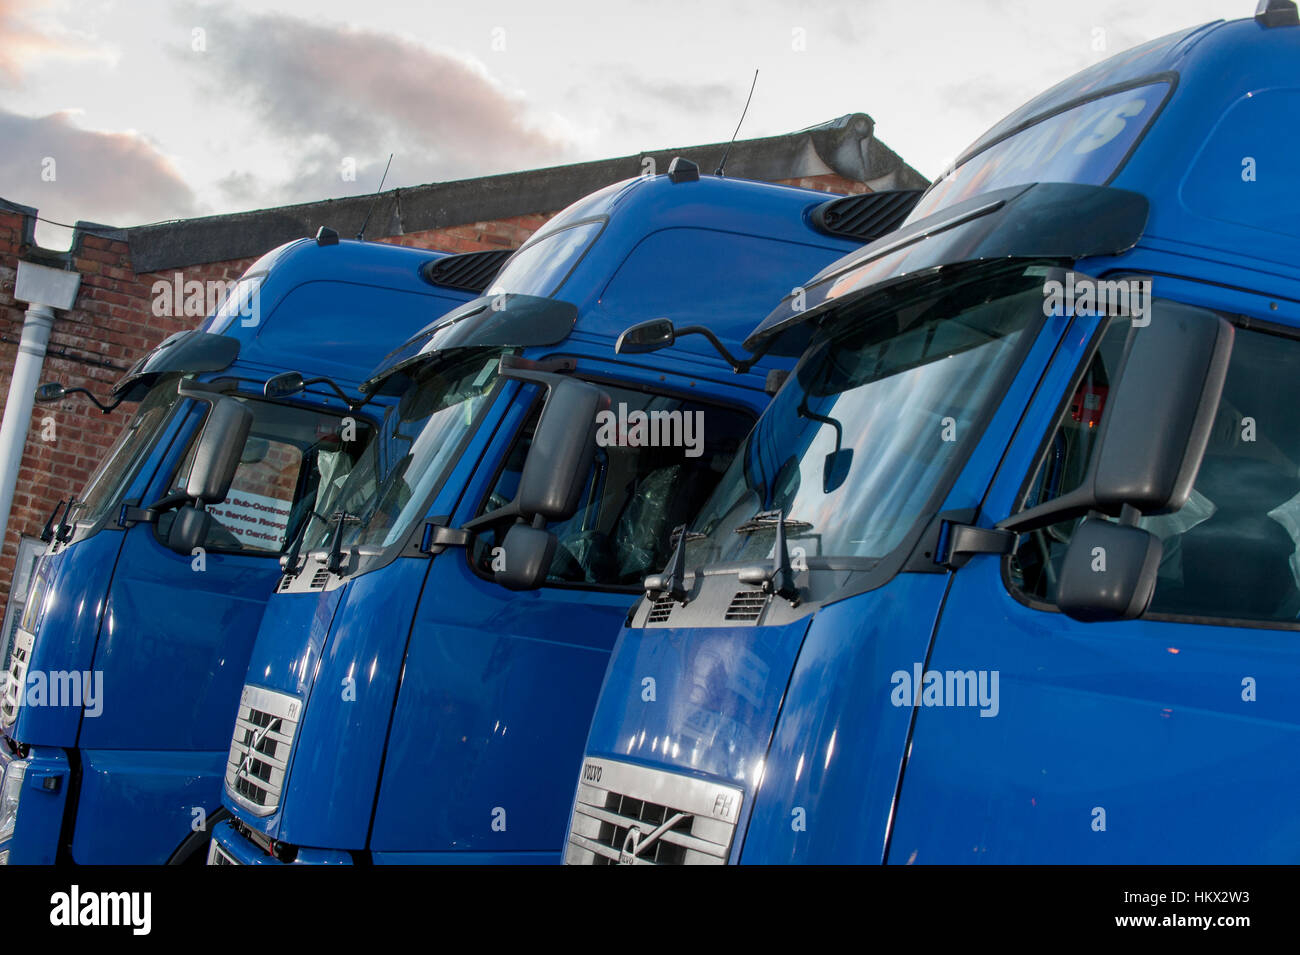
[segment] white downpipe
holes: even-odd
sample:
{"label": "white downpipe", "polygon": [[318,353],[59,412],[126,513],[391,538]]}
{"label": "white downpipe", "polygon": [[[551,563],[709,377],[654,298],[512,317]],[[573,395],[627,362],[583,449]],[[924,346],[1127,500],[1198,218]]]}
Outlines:
{"label": "white downpipe", "polygon": [[39,383],[48,342],[55,317],[53,308],[47,305],[33,304],[27,308],[13,374],[0,426],[0,545],[4,541],[34,404],[34,392]]}

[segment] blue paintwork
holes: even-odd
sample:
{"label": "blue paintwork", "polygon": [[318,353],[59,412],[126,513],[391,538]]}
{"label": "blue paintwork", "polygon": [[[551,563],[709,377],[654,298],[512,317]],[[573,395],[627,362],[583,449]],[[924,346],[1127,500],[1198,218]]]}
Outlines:
{"label": "blue paintwork", "polygon": [[[209,553],[203,574],[193,572],[190,560],[163,547],[148,524],[125,530],[112,523],[43,557],[39,572],[53,575],[28,671],[92,671],[102,674],[104,703],[97,717],[83,707],[21,707],[11,739],[43,748],[62,747],[64,764],[80,767],[77,813],[64,825],[62,799],[23,797],[10,859],[13,863],[48,861],[64,850],[77,863],[164,863],[189,835],[195,807],[209,814],[218,809],[231,723],[266,599],[281,571],[275,557]],[[331,377],[353,388],[393,345],[471,295],[431,286],[420,275],[420,267],[442,254],[387,245],[347,242],[325,247],[301,239],[273,251],[251,267],[248,274],[265,274],[257,323],[245,326],[239,314],[226,321],[210,315],[199,328],[240,340],[240,355],[229,368],[199,378],[243,377],[242,390],[256,392],[267,376],[290,369]],[[153,500],[162,495],[205,411],[194,402],[182,402],[122,494],[121,500]],[[331,395],[313,392],[303,398],[308,407],[342,407]]]}
{"label": "blue paintwork", "polygon": [[[555,862],[590,714],[615,636],[635,594],[550,587],[513,594],[473,573],[463,549],[454,548],[433,559],[404,557],[345,582],[335,611],[320,612],[324,599],[273,595],[252,655],[248,682],[306,699],[280,807],[266,817],[255,816],[226,795],[223,803],[243,824],[292,845],[347,849],[375,862]],[[525,357],[573,356],[580,372],[700,394],[758,411],[768,400],[762,390],[767,364],[737,376],[700,340],[651,355],[614,357],[612,343],[629,324],[656,316],[709,325],[734,348],[773,298],[857,244],[813,232],[805,216],[826,196],[785,187],[708,177],[675,185],[662,176],[615,184],[580,201],[550,222],[534,240],[587,218],[605,217],[602,233],[571,273],[556,275],[554,296],[579,307],[575,329],[561,345],[525,351]],[[534,390],[505,387],[426,514],[452,516],[453,527],[474,515],[526,416]],[[356,700],[343,701],[343,680],[351,673],[357,678]],[[497,809],[505,812],[505,831],[491,828]],[[239,859],[261,854],[243,839]],[[785,243],[775,257],[771,239]]]}
{"label": "blue paintwork", "polygon": [[[900,573],[880,589],[849,597],[785,627],[622,630],[593,719],[585,752],[744,785],[746,793],[731,859],[744,862],[866,862],[1293,863],[1300,860],[1300,818],[1292,805],[1300,774],[1293,755],[1300,740],[1300,662],[1293,629],[1147,620],[1089,625],[1024,605],[1007,591],[1000,556],[979,554],[954,573]],[[1250,20],[1197,28],[1094,67],[1031,102],[981,139],[971,154],[1033,115],[1085,94],[1171,70],[1179,75],[1168,100],[1111,185],[1147,195],[1152,211],[1140,242],[1124,255],[1076,263],[1082,272],[1155,274],[1156,295],[1300,328],[1300,217],[1292,174],[1300,147],[1296,115],[1300,27],[1265,29]],[[1090,346],[1096,319],[1079,317],[1063,332],[1049,323],[943,507],[979,507],[979,525],[989,526],[1009,515]],[[977,707],[892,706],[890,675],[922,661],[928,669],[1000,671],[1000,711],[983,719]],[[715,746],[666,758],[662,744],[690,737],[690,727],[711,720],[729,726]],[[750,702],[731,689],[738,666],[763,673],[768,692]],[[1268,157],[1275,176],[1262,191],[1241,177],[1243,156]],[[1271,688],[1255,702],[1242,702],[1242,677],[1254,675]],[[640,680],[656,675],[660,703],[640,703]],[[1106,808],[1107,830],[1093,831],[1093,807]],[[806,830],[791,826],[794,809],[804,810]],[[761,785],[754,785],[752,766],[764,765]],[[696,674],[707,658],[707,683]]]}

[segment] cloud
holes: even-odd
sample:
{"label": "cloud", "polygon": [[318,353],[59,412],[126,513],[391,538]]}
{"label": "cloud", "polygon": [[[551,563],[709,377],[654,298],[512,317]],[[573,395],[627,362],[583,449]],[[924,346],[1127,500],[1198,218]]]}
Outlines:
{"label": "cloud", "polygon": [[[275,197],[277,201],[358,193],[373,189],[390,151],[396,154],[388,186],[476,176],[569,161],[573,147],[560,136],[547,131],[522,98],[505,90],[484,68],[453,55],[388,34],[320,23],[279,14],[234,15],[212,7],[191,8],[186,14],[207,31],[207,51],[200,57],[185,60],[210,71],[204,84],[216,96],[232,98],[258,120],[258,134],[280,144],[296,170],[288,183],[252,181],[237,172],[225,183],[228,195]],[[345,181],[340,174],[341,164],[350,157],[356,168],[356,181]]]}
{"label": "cloud", "polygon": [[48,0],[0,0],[0,87],[15,89],[21,87],[24,73],[31,63],[44,57],[111,58],[105,48],[90,38],[41,16],[49,7]]}
{"label": "cloud", "polygon": [[165,156],[147,140],[136,133],[87,131],[73,124],[70,112],[31,118],[0,109],[0,141],[6,145],[0,152],[0,196],[37,207],[43,216],[65,222],[82,219],[122,225],[195,214],[195,196]]}

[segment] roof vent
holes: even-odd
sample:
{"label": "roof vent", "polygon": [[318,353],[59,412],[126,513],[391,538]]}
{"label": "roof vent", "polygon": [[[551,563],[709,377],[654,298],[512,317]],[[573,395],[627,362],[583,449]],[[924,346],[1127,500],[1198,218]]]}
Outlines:
{"label": "roof vent", "polygon": [[671,162],[668,169],[667,176],[674,184],[699,180],[699,168],[697,164],[683,157],[675,157]]}
{"label": "roof vent", "polygon": [[318,246],[330,246],[339,244],[339,236],[336,231],[322,225],[314,238]]}
{"label": "roof vent", "polygon": [[1300,13],[1294,0],[1260,0],[1255,15],[1255,20],[1267,28],[1285,26],[1295,26],[1300,25]]}
{"label": "roof vent", "polygon": [[421,270],[425,279],[435,285],[443,287],[479,293],[484,293],[499,271],[505,260],[513,253],[512,249],[470,252],[447,256],[426,263]]}
{"label": "roof vent", "polygon": [[889,190],[835,198],[818,206],[812,211],[811,218],[814,226],[826,233],[870,242],[896,229],[906,218],[922,195],[922,190]]}

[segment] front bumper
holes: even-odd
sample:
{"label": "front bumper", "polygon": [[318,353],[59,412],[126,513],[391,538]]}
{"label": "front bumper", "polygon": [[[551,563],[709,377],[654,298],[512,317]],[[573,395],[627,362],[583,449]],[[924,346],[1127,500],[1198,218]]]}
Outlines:
{"label": "front bumper", "polygon": [[240,832],[236,821],[227,819],[215,827],[207,858],[207,865],[256,865],[317,864],[350,865],[353,861],[351,855],[345,851],[308,848],[299,848],[292,863],[284,862],[271,855],[260,845]]}

